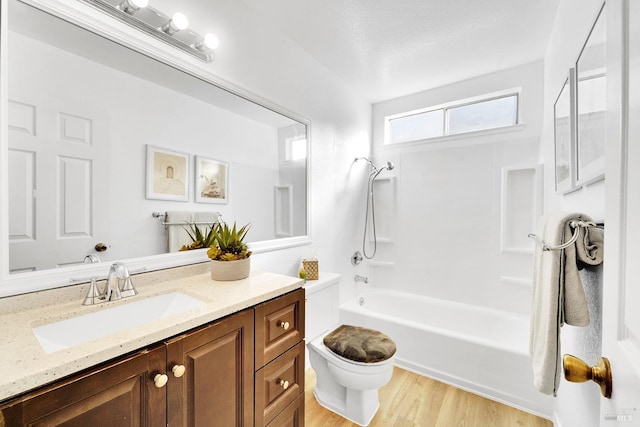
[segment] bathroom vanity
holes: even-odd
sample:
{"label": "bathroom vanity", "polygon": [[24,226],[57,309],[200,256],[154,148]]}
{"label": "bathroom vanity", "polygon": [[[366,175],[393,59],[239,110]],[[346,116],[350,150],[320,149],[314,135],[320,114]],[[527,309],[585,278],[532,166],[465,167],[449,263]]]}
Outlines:
{"label": "bathroom vanity", "polygon": [[[45,353],[32,332],[32,328],[59,318],[72,317],[108,307],[82,307],[81,298],[71,303],[37,306],[0,316],[0,320],[18,329],[19,342],[0,338],[0,355],[10,369],[9,377],[0,381],[0,425],[115,425],[165,426],[212,425],[298,426],[304,424],[304,340],[305,298],[300,279],[255,271],[248,279],[231,282],[214,282],[199,265],[179,269],[139,276],[136,285],[140,294],[130,300],[148,298],[153,295],[178,291],[206,302],[202,306],[67,348]],[[177,278],[160,281],[162,274],[173,274]],[[33,299],[45,301],[42,295],[34,295]]]}

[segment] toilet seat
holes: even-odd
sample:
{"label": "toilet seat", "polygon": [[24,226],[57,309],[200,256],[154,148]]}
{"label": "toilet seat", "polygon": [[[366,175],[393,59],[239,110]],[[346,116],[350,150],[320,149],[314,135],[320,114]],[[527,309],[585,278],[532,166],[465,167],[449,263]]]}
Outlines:
{"label": "toilet seat", "polygon": [[323,333],[318,337],[308,343],[308,346],[314,347],[319,353],[324,355],[324,358],[331,359],[334,364],[343,365],[347,370],[349,365],[354,369],[360,369],[366,367],[374,368],[375,367],[383,367],[389,364],[393,364],[395,360],[393,356],[385,360],[377,362],[360,362],[348,359],[335,353],[324,344],[323,340],[326,335],[332,331],[330,330]]}
{"label": "toilet seat", "polygon": [[390,337],[379,331],[363,327],[350,325],[341,325],[324,336],[323,341],[324,345],[336,355],[355,362],[363,362],[366,364],[380,362],[390,359],[396,353],[396,344]]}

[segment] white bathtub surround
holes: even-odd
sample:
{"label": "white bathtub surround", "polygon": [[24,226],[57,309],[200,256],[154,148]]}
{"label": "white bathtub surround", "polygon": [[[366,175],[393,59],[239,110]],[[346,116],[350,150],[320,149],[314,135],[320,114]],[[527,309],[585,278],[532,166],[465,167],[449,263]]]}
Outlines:
{"label": "white bathtub surround", "polygon": [[553,247],[569,242],[574,233],[578,233],[577,241],[564,249],[548,250],[540,243],[537,244],[535,260],[533,297],[533,305],[531,317],[530,344],[535,387],[542,393],[556,395],[561,377],[561,358],[560,329],[565,323],[576,326],[587,326],[589,322],[589,313],[584,290],[578,271],[578,265],[598,265],[602,263],[603,249],[602,234],[595,228],[579,226],[575,229],[569,224],[574,221],[592,222],[591,218],[584,214],[560,212],[555,212],[546,215],[541,221],[538,234],[538,238],[547,245]]}
{"label": "white bathtub surround", "polygon": [[528,316],[455,302],[396,291],[373,288],[340,306],[340,322],[376,329],[390,336],[398,344],[395,365],[546,418],[551,418],[553,399],[536,391],[532,384],[531,361],[528,351],[527,333],[529,326]]}

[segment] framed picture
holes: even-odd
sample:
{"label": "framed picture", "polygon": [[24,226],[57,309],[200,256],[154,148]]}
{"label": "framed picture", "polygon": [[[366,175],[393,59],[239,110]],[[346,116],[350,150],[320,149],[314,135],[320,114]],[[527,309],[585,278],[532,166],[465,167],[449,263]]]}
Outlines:
{"label": "framed picture", "polygon": [[228,188],[229,164],[225,162],[200,156],[196,156],[195,179],[195,201],[202,203],[228,203]]}
{"label": "framed picture", "polygon": [[190,156],[189,154],[166,149],[150,145],[147,145],[146,186],[146,198],[151,199],[181,201],[189,201],[189,196]]}
{"label": "framed picture", "polygon": [[566,193],[574,189],[575,185],[574,174],[574,141],[572,105],[572,85],[574,73],[572,69],[564,83],[554,105],[554,131],[555,153],[555,182],[556,192],[561,193]]}
{"label": "framed picture", "polygon": [[607,86],[606,77],[606,41],[605,12],[603,6],[593,26],[576,63],[576,123],[577,127],[576,144],[576,176],[577,184],[581,186],[591,183],[603,178],[605,169],[606,111]]}

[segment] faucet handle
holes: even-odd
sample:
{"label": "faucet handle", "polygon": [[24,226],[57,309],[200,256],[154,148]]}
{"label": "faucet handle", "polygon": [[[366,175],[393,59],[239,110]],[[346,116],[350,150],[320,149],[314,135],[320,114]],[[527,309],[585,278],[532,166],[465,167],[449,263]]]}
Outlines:
{"label": "faucet handle", "polygon": [[130,276],[126,276],[124,284],[121,293],[122,298],[123,297],[128,297],[132,296],[137,295],[137,291],[134,287]]}
{"label": "faucet handle", "polygon": [[84,300],[83,305],[92,305],[97,304],[101,300],[101,296],[99,291],[97,287],[97,278],[92,276],[89,289],[87,295]]}
{"label": "faucet handle", "polygon": [[119,263],[118,277],[121,279],[124,279],[124,284],[121,290],[121,297],[128,297],[132,296],[137,295],[137,292],[133,285],[129,271],[125,264]]}

